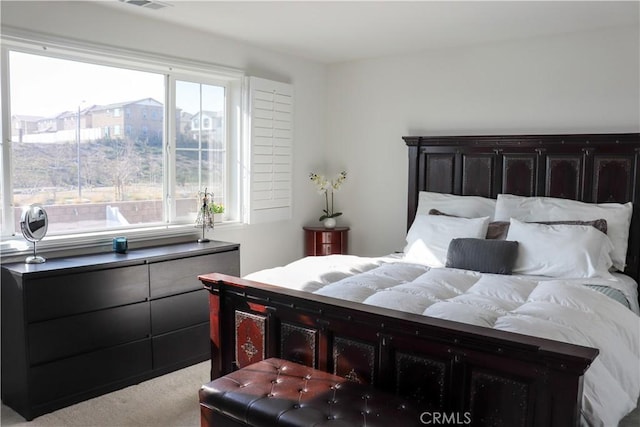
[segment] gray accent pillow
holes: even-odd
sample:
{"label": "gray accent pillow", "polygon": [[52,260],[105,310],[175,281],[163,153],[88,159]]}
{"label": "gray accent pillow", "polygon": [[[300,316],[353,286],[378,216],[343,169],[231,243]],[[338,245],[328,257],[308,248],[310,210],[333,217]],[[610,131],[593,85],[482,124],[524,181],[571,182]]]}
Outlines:
{"label": "gray accent pillow", "polygon": [[[589,221],[575,220],[551,221],[536,221],[532,223],[535,223],[549,225],[586,225],[591,226],[606,234],[608,229],[607,222],[605,219],[597,219]],[[508,233],[510,222],[508,221],[493,221],[488,224],[486,239],[490,239],[505,240]],[[432,208],[428,213],[430,215],[454,216]]]}
{"label": "gray accent pillow", "polygon": [[446,267],[469,270],[486,273],[511,275],[518,253],[518,241],[496,240],[492,240],[468,238],[458,238],[452,240],[449,245],[447,254]]}
{"label": "gray accent pillow", "polygon": [[[551,221],[534,221],[529,223],[549,225],[585,225],[593,227],[605,234],[607,234],[607,221],[604,219],[596,219],[598,220],[587,221],[573,220]],[[510,222],[508,221],[495,221],[489,223],[486,236],[487,239],[492,239],[505,240],[508,233]]]}

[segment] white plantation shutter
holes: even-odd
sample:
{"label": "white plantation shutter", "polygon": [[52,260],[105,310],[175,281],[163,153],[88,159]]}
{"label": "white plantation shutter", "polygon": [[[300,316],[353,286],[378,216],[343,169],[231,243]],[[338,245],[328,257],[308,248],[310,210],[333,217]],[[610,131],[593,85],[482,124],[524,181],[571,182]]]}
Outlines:
{"label": "white plantation shutter", "polygon": [[250,202],[250,210],[249,223],[256,223],[292,219],[292,195],[293,111],[293,85],[254,77],[249,77],[250,127]]}

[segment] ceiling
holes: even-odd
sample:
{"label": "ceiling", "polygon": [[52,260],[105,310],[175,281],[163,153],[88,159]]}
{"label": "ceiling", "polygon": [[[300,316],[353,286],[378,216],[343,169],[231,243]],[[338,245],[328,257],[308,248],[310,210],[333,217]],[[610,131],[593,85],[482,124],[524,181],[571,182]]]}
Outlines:
{"label": "ceiling", "polygon": [[323,63],[332,63],[436,49],[606,28],[640,24],[640,1],[353,1],[215,1],[155,0],[143,7],[125,3],[121,0],[109,0],[100,4],[122,11],[197,29],[272,50],[297,56]]}

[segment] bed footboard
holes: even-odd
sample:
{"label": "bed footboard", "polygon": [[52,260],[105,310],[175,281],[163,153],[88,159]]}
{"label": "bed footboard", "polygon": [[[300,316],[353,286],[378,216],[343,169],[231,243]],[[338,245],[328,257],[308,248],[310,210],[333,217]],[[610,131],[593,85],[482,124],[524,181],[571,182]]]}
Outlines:
{"label": "bed footboard", "polygon": [[[426,417],[438,416],[464,424],[502,426],[562,426],[579,425],[583,375],[597,355],[599,350],[569,344],[349,302],[246,280],[231,276],[215,273],[198,276],[210,293],[211,347],[212,379],[266,358],[278,357],[307,365],[414,400]],[[430,420],[417,420],[416,425]]]}

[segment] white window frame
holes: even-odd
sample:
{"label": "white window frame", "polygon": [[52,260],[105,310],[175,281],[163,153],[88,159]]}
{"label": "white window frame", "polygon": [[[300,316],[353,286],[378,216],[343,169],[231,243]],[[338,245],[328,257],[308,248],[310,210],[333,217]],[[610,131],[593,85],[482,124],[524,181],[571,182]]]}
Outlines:
{"label": "white window frame", "polygon": [[[165,116],[170,117],[167,111],[172,111],[175,98],[175,80],[189,80],[207,84],[225,85],[227,97],[227,140],[232,142],[227,147],[228,158],[226,196],[227,216],[232,219],[229,224],[240,223],[244,209],[240,204],[243,199],[239,164],[242,158],[242,134],[245,105],[243,96],[244,86],[244,73],[240,70],[209,63],[141,52],[116,47],[42,35],[37,33],[3,28],[0,51],[1,69],[0,89],[1,101],[0,108],[2,141],[7,142],[2,145],[3,195],[2,224],[15,224],[14,211],[12,204],[12,174],[3,172],[11,170],[11,127],[9,90],[9,52],[14,51],[58,58],[163,74],[165,78]],[[175,218],[174,190],[175,156],[173,148],[177,123],[173,120],[164,120],[164,183],[165,219]],[[48,237],[37,245],[43,249],[63,249],[84,247],[104,243],[117,234],[121,234],[123,230],[105,230],[100,232]],[[165,222],[164,225],[127,229],[127,235],[133,239],[151,239],[194,234],[194,223]],[[18,230],[14,230],[14,235],[1,235],[0,248],[2,255],[23,252],[29,247]]]}

